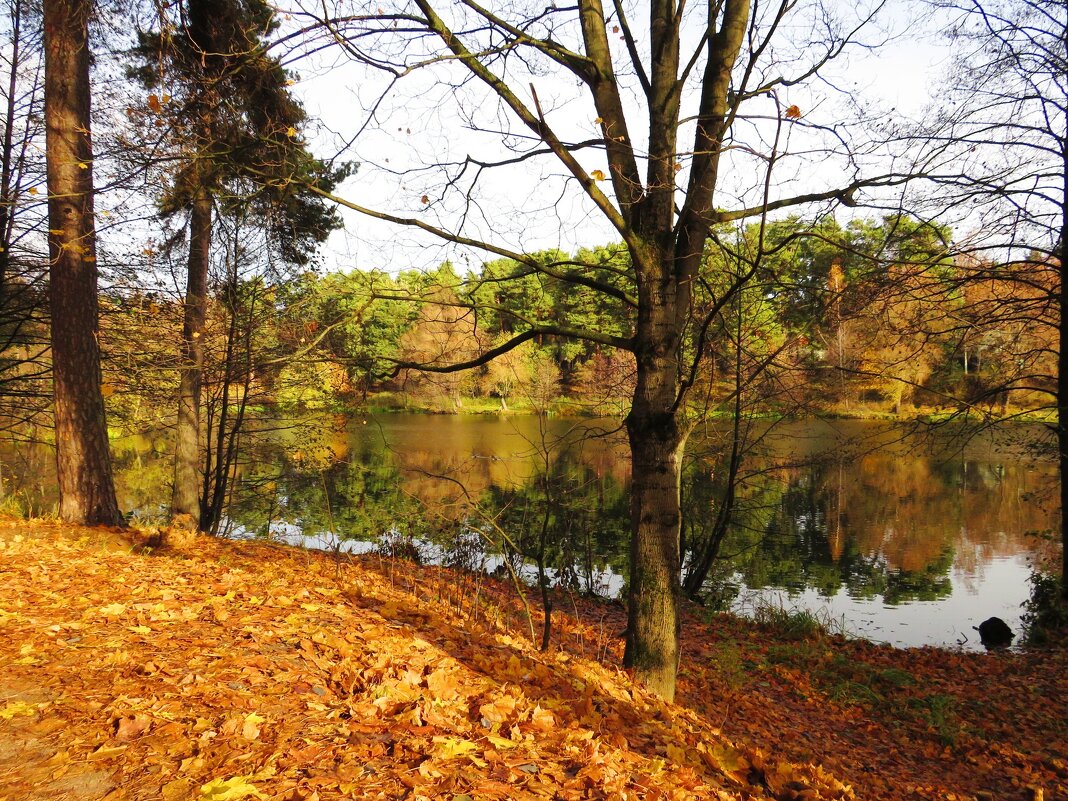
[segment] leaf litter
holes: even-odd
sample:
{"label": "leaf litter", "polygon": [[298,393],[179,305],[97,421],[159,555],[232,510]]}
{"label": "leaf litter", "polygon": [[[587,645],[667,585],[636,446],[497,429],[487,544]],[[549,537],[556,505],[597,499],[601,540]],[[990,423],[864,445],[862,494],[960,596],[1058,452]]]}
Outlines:
{"label": "leaf litter", "polygon": [[[792,642],[728,616],[686,618],[678,704],[666,704],[635,687],[618,665],[624,616],[620,606],[566,597],[571,614],[554,616],[554,649],[541,654],[524,636],[523,606],[503,582],[371,556],[352,561],[261,542],[188,538],[152,555],[132,546],[124,534],[37,521],[0,520],[0,798],[22,798],[317,801],[331,799],[777,799],[1028,799],[1068,794],[1064,655],[966,654],[926,649],[905,651],[829,638]],[[21,749],[33,758],[3,759]]]}

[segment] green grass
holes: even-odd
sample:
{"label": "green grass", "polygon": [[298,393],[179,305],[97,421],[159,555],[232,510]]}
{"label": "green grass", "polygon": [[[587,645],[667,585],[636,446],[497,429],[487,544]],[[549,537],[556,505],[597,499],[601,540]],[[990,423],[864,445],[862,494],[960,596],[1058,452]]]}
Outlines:
{"label": "green grass", "polygon": [[[768,665],[779,665],[804,672],[815,687],[837,704],[860,707],[883,719],[921,722],[931,729],[941,744],[951,748],[956,745],[964,728],[957,713],[957,699],[951,695],[917,692],[921,683],[911,672],[897,668],[877,668],[863,661],[852,659],[845,654],[828,651],[818,640],[771,643],[765,650],[764,657]],[[792,614],[788,625],[797,626],[798,615]],[[805,630],[811,623],[801,615]]]}
{"label": "green grass", "polygon": [[721,643],[712,658],[717,671],[729,691],[736,692],[743,687],[749,674],[748,670],[739,647],[732,643]]}
{"label": "green grass", "polygon": [[961,735],[963,727],[956,713],[957,700],[952,696],[941,694],[934,694],[915,699],[911,699],[908,705],[910,709],[914,710],[934,731],[942,744],[949,747],[955,746]]}
{"label": "green grass", "polygon": [[844,623],[833,618],[827,612],[815,612],[799,607],[787,606],[781,601],[763,601],[755,607],[752,618],[757,623],[775,631],[777,635],[784,639],[797,640],[818,639],[836,634],[844,634]]}

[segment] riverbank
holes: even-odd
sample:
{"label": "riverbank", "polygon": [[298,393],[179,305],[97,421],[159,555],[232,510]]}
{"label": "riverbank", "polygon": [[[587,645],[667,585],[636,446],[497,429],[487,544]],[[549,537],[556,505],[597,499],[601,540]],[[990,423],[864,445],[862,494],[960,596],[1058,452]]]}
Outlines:
{"label": "riverbank", "polygon": [[[537,403],[523,396],[504,401],[496,397],[474,396],[423,398],[383,391],[366,395],[362,403],[349,406],[340,406],[334,411],[353,416],[372,414],[488,415],[502,416],[547,414],[560,417],[625,418],[629,407],[629,399],[622,398],[609,402],[590,403],[578,398],[561,396]],[[861,420],[890,422],[953,423],[980,425],[1028,423],[1050,423],[1055,421],[1055,409],[1009,406],[1004,409],[979,406],[968,408],[960,406],[911,406],[896,413],[886,402],[865,402],[855,401],[847,404],[837,403],[830,406],[809,405],[803,408],[795,407],[785,410],[772,407],[757,412],[749,411],[746,418],[789,419]],[[707,420],[730,420],[733,414],[729,409],[717,410],[702,410],[699,416]]]}
{"label": "riverbank", "polygon": [[199,538],[146,552],[147,534],[78,529],[47,522],[4,520],[0,523],[0,666],[0,799],[166,799],[504,798],[897,799],[1022,799],[1063,797],[1068,790],[1068,659],[1063,652],[968,654],[928,649],[898,650],[689,611],[685,626],[679,704],[665,705],[632,686],[619,665],[621,606],[559,597],[550,652],[534,650],[523,605],[505,583],[373,556],[354,560],[262,543]]}

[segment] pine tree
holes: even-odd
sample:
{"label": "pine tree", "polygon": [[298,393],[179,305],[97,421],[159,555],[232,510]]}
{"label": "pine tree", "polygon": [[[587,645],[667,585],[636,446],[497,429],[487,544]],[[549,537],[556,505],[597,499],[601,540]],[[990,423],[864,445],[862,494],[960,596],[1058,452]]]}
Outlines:
{"label": "pine tree", "polygon": [[56,449],[61,518],[67,522],[94,525],[123,525],[114,490],[101,381],[98,329],[97,271],[93,197],[93,157],[90,130],[90,103],[88,22],[92,4],[86,0],[47,0],[44,4],[45,94],[50,256],[49,284]]}
{"label": "pine tree", "polygon": [[347,169],[332,170],[309,154],[298,137],[306,115],[287,87],[293,82],[277,60],[267,54],[263,36],[275,29],[271,8],[261,0],[188,0],[178,8],[178,20],[160,19],[159,31],[141,33],[137,55],[142,65],[134,74],[146,88],[158,90],[148,96],[147,107],[154,122],[164,130],[169,149],[176,152],[178,165],[159,201],[163,216],[187,214],[189,247],[178,404],[172,515],[190,515],[204,528],[206,511],[201,495],[201,402],[204,362],[204,329],[207,311],[214,216],[254,203],[283,262],[305,266],[315,247],[340,223],[335,211],[319,198],[298,192],[297,188],[308,181],[328,190],[347,174]]}

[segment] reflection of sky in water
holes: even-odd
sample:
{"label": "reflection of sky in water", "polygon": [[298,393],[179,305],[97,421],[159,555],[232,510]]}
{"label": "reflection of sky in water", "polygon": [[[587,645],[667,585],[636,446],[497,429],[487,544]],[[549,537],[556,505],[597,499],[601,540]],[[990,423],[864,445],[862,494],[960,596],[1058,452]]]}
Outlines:
{"label": "reflection of sky in water", "polygon": [[[298,525],[275,523],[271,527],[270,540],[292,546],[321,551],[360,555],[381,552],[383,547],[380,543],[364,540],[342,539],[331,533],[304,534]],[[625,589],[625,577],[612,570],[594,571],[595,593],[604,598],[619,598]],[[499,575],[504,566],[504,557],[483,551],[478,552],[479,568],[483,573]],[[445,551],[433,543],[421,541],[417,543],[425,562],[429,564],[439,564],[445,560]],[[518,577],[530,586],[536,586],[538,573],[536,565],[527,562],[518,569]],[[233,539],[257,539],[259,535],[239,525],[234,525],[227,535]],[[551,584],[556,584],[557,569],[549,567],[545,570]]]}
{"label": "reflection of sky in water", "polygon": [[844,625],[845,632],[851,635],[900,647],[933,646],[955,647],[961,642],[967,650],[984,650],[977,632],[972,628],[993,615],[1002,618],[1016,634],[1020,633],[1021,604],[1028,598],[1030,567],[1026,556],[996,558],[984,564],[980,575],[966,573],[955,566],[949,574],[953,592],[948,597],[935,601],[915,601],[893,606],[884,604],[881,598],[869,599],[851,598],[843,588],[830,599],[810,588],[796,594],[776,589],[744,590],[732,609],[743,614],[751,613],[755,605],[769,603],[786,609],[801,608]]}
{"label": "reflection of sky in water", "polygon": [[[772,588],[753,590],[744,588],[731,610],[749,616],[758,605],[770,604],[787,610],[807,609],[823,620],[830,620],[834,631],[843,630],[847,635],[902,647],[936,646],[985,651],[973,627],[991,616],[1001,617],[1019,637],[1021,605],[1028,597],[1030,566],[1026,555],[1010,558],[995,558],[983,565],[979,574],[954,566],[950,573],[951,595],[936,601],[912,601],[896,605],[886,605],[881,598],[867,599],[851,597],[844,587],[829,599],[812,589],[792,593]],[[373,552],[379,547],[376,543],[354,540],[341,540],[330,534],[303,535],[298,526],[276,523],[272,528],[272,539],[295,546],[330,552],[365,554]],[[599,590],[604,597],[617,597],[624,589],[624,577],[609,570],[598,574]],[[483,553],[481,567],[485,573],[495,573],[504,561],[498,556]],[[430,543],[421,543],[427,562],[434,563],[441,559],[443,553]],[[520,571],[520,577],[532,586],[537,580],[537,569],[529,562]],[[236,538],[255,536],[237,526],[230,535]],[[555,571],[549,569],[550,580],[555,579]]]}
{"label": "reflection of sky in water", "polygon": [[[275,522],[271,524],[270,539],[276,542],[312,550],[353,554],[364,554],[372,552],[378,547],[376,543],[364,540],[340,539],[334,534],[325,532],[306,535],[298,525],[281,522]],[[228,532],[227,536],[233,539],[256,539],[261,536],[240,525],[234,525]]]}

